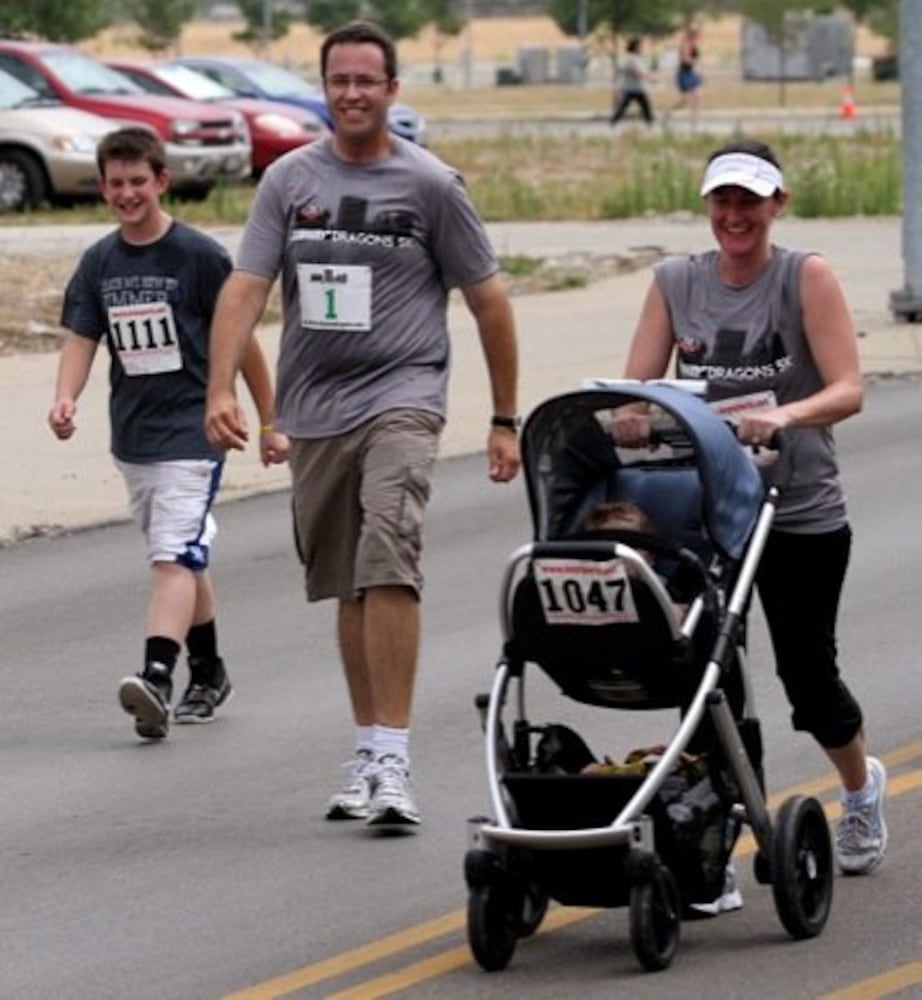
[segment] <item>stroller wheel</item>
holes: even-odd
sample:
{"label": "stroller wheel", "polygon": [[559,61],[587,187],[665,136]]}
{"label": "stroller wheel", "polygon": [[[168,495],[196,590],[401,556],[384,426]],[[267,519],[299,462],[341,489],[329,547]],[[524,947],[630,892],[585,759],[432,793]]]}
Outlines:
{"label": "stroller wheel", "polygon": [[631,940],[636,955],[642,966],[649,971],[659,971],[669,967],[678,948],[680,929],[680,904],[677,884],[671,871],[665,865],[659,865],[657,871],[650,877],[633,885],[630,894],[630,920]]}
{"label": "stroller wheel", "polygon": [[768,857],[759,850],[754,856],[753,865],[753,870],[756,881],[761,885],[768,885],[772,883],[773,877],[771,867],[771,863]]}
{"label": "stroller wheel", "polygon": [[467,928],[469,945],[476,962],[487,972],[502,970],[507,966],[514,952],[520,929],[521,914],[519,907],[513,907],[510,894],[494,884],[488,884],[469,889],[467,916]]}
{"label": "stroller wheel", "polygon": [[547,912],[549,901],[548,894],[540,887],[533,883],[528,883],[524,890],[522,911],[518,931],[519,937],[528,937],[534,934],[540,926]]}
{"label": "stroller wheel", "polygon": [[821,933],[829,914],[833,891],[833,851],[827,821],[820,803],[813,797],[793,796],[782,803],[776,820],[772,851],[773,892],[776,909],[781,923],[793,938],[802,939],[816,936]]}

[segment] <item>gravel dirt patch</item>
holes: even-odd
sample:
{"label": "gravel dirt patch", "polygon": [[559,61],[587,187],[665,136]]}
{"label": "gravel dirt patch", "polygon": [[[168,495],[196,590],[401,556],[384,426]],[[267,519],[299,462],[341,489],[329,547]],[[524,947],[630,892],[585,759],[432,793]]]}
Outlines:
{"label": "gravel dirt patch", "polygon": [[[6,355],[55,351],[59,346],[63,335],[59,322],[64,291],[76,261],[75,255],[69,251],[60,255],[44,253],[40,255],[0,255],[0,356]],[[600,280],[650,264],[659,254],[654,250],[627,255],[572,254],[562,257],[540,259],[528,274],[505,275],[510,295],[515,296],[583,287]],[[277,287],[266,316],[272,318],[279,316]]]}

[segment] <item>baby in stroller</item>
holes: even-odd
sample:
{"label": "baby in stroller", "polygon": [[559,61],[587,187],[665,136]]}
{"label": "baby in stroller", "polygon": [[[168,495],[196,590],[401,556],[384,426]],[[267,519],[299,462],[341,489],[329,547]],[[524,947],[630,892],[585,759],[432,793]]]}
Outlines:
{"label": "baby in stroller", "polygon": [[[639,505],[627,500],[617,500],[599,503],[588,515],[583,526],[584,532],[612,537],[625,536],[626,531],[636,537],[639,543],[635,551],[656,569],[656,555],[651,551],[643,546],[643,536],[656,537],[657,529],[651,518]],[[687,610],[688,604],[676,603],[676,611],[681,618]],[[629,576],[632,571],[628,569]]]}
{"label": "baby in stroller", "polygon": [[[488,971],[505,967],[519,938],[537,929],[550,899],[566,905],[630,907],[631,941],[644,968],[665,969],[676,953],[680,922],[696,914],[695,907],[719,906],[733,843],[742,824],[749,824],[757,843],[756,879],[773,885],[779,918],[793,937],[814,936],[824,927],[831,899],[832,855],[825,815],[816,799],[797,796],[785,803],[774,824],[764,803],[761,736],[745,674],[744,621],[762,543],[777,501],[723,420],[683,389],[661,384],[621,383],[558,396],[535,409],[522,432],[522,456],[535,538],[512,553],[501,583],[502,652],[489,694],[480,696],[493,820],[474,820],[464,868],[468,890],[468,937],[475,959]],[[678,727],[669,742],[629,767],[587,768],[598,761],[577,733],[558,723],[535,725],[526,717],[525,680],[535,666],[567,697],[587,706],[634,711],[677,709]],[[609,432],[613,410],[641,399],[657,414],[658,446],[640,454],[621,455]]]}

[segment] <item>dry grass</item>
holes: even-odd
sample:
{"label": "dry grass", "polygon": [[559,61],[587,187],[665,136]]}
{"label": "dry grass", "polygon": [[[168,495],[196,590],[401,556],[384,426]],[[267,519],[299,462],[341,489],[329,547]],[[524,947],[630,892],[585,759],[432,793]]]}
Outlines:
{"label": "dry grass", "polygon": [[[474,18],[468,31],[457,37],[438,40],[431,30],[421,32],[419,38],[401,40],[397,47],[402,68],[404,98],[429,117],[534,115],[559,113],[596,114],[608,110],[611,76],[608,57],[597,47],[592,47],[594,68],[587,86],[562,85],[513,87],[462,86],[459,69],[469,49],[481,71],[475,78],[481,83],[493,81],[492,69],[501,65],[516,65],[521,46],[542,46],[553,50],[574,44],[549,17]],[[782,90],[775,84],[739,82],[740,20],[736,15],[703,22],[702,62],[706,83],[703,100],[709,107],[776,107],[782,103]],[[208,54],[247,55],[252,51],[232,38],[242,25],[232,22],[192,22],[184,31],[176,51],[186,55]],[[307,24],[294,24],[286,37],[273,42],[264,54],[274,61],[292,66],[315,80],[321,35]],[[83,46],[98,56],[130,55],[144,58],[147,54],[137,44],[135,28],[125,24],[103,33]],[[784,105],[837,107],[842,95],[841,80],[824,83],[787,85]],[[894,104],[899,102],[899,86],[862,80],[858,89],[858,104]],[[856,53],[866,57],[884,53],[887,43],[860,27],[856,34]],[[658,87],[654,87],[654,103],[667,107],[673,98],[671,74],[665,72]],[[675,52],[676,38],[666,38],[649,47],[650,54],[666,59]],[[447,85],[432,85],[431,70],[436,58],[446,70]]]}
{"label": "dry grass", "polygon": [[[468,30],[455,37],[440,38],[429,28],[414,38],[398,42],[399,59],[404,67],[435,61],[437,50],[443,64],[459,62],[469,45],[478,60],[500,63],[514,61],[522,44],[554,47],[573,43],[574,39],[565,35],[549,16],[474,18]],[[250,50],[231,36],[242,28],[238,22],[195,21],[184,29],[178,48],[184,54],[247,54]],[[740,20],[736,15],[703,21],[702,60],[706,70],[724,69],[739,62]],[[266,54],[272,60],[304,67],[315,66],[322,35],[307,24],[294,24],[286,36],[271,43]],[[100,55],[129,54],[144,55],[144,50],[137,45],[137,30],[128,23],[108,30],[84,45],[87,50]],[[886,49],[886,41],[860,26],[855,37],[856,54],[866,56],[882,54]],[[663,52],[677,45],[677,37],[659,40],[652,50]]]}
{"label": "dry grass", "polygon": [[58,345],[60,336],[58,327],[63,291],[75,262],[71,257],[59,257],[15,255],[4,256],[0,260],[0,355],[53,350]]}
{"label": "dry grass", "polygon": [[[59,347],[63,334],[59,321],[64,290],[76,263],[71,252],[59,256],[46,254],[39,256],[0,256],[0,356],[6,355],[53,351]],[[505,278],[508,291],[513,296],[585,286],[595,281],[650,263],[650,259],[641,254],[630,256],[595,254],[573,254],[568,259],[550,260],[532,260],[510,259]],[[280,291],[276,284],[263,321],[275,323],[281,316]]]}

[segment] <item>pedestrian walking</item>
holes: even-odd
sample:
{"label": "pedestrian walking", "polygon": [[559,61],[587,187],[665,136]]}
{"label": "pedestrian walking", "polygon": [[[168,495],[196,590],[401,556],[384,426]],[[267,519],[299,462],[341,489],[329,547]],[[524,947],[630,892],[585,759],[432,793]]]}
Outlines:
{"label": "pedestrian walking", "polygon": [[[141,672],[124,678],[119,686],[119,702],[134,718],[138,736],[154,740],[167,736],[173,672],[184,645],[188,651],[189,683],[173,714],[178,723],[208,723],[233,690],[218,647],[214,588],[207,568],[215,526],[211,508],[220,483],[224,455],[206,440],[204,425],[209,327],[218,293],[232,267],[229,255],[216,241],[172,218],[160,204],[170,182],[162,142],[145,127],[126,127],[106,135],[96,150],[102,196],[118,221],[118,228],[86,250],[65,291],[61,322],[68,330],[60,353],[54,403],[47,420],[58,439],[69,440],[77,430],[77,402],[86,385],[99,344],[104,339],[110,355],[110,399],[111,451],[127,486],[131,511],[146,538],[151,583]],[[258,344],[252,344],[242,368],[263,426],[259,444],[263,463],[285,460],[288,442],[273,429],[274,405],[270,373]]]}
{"label": "pedestrian walking", "polygon": [[671,110],[689,109],[692,117],[692,123],[696,123],[700,105],[700,92],[703,81],[699,68],[701,56],[700,45],[700,28],[697,23],[691,22],[684,27],[680,38],[678,50],[678,62],[676,72],[676,86],[679,97]]}
{"label": "pedestrian walking", "polygon": [[618,98],[609,124],[613,126],[621,121],[630,105],[636,103],[643,119],[647,125],[653,125],[654,115],[646,85],[647,81],[655,78],[655,74],[649,71],[642,56],[642,39],[638,36],[633,36],[627,42],[625,55],[619,67],[620,90]]}
{"label": "pedestrian walking", "polygon": [[[731,141],[710,155],[701,188],[718,249],[658,264],[630,346],[625,375],[646,380],[664,375],[674,355],[678,377],[704,380],[711,400],[732,400],[741,416],[736,433],[743,444],[762,447],[781,431],[797,475],[786,487],[757,572],[756,583],[774,649],[777,670],[791,705],[793,728],[810,733],[836,768],[842,785],[842,816],[836,828],[835,847],[839,869],[846,875],[867,874],[880,863],[888,843],[883,811],[887,777],[883,762],[868,754],[862,709],[839,673],[836,632],[839,603],[853,541],[838,467],[833,426],[862,409],[863,389],[855,332],[840,283],[827,262],[816,254],[779,247],[771,241],[771,226],[790,198],[779,161],[764,142]],[[621,445],[641,446],[649,440],[649,419],[637,408],[618,416],[615,433]]]}
{"label": "pedestrian walking", "polygon": [[387,111],[399,92],[395,46],[375,25],[353,21],[325,37],[320,58],[324,91],[335,126],[331,136],[283,157],[269,168],[260,183],[241,244],[235,270],[221,294],[213,325],[207,430],[216,447],[241,448],[246,438],[245,420],[233,392],[234,375],[277,275],[281,274],[284,311],[278,370],[278,426],[290,437],[294,528],[298,553],[305,568],[307,601],[337,600],[339,648],[355,726],[355,742],[346,783],[327,804],[328,819],[365,819],[370,826],[411,828],[421,821],[410,776],[410,717],[419,648],[422,528],[440,433],[445,419],[449,365],[448,290],[458,287],[478,326],[490,384],[493,414],[484,421],[489,477],[506,482],[518,473],[517,354],[513,315],[487,235],[456,172],[422,148],[389,132]]}

